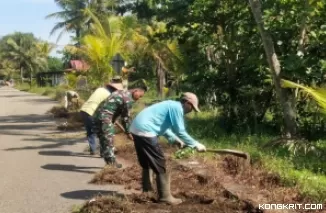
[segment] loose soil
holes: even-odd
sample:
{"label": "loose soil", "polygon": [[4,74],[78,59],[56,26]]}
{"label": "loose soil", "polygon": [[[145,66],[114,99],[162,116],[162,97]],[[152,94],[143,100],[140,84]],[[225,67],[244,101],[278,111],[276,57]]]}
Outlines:
{"label": "loose soil", "polygon": [[80,130],[84,126],[83,123],[82,117],[81,117],[79,112],[76,110],[69,111],[65,108],[61,106],[54,106],[53,108],[48,111],[49,114],[50,112],[53,116],[57,124],[57,129],[65,131],[70,130]]}
{"label": "loose soil", "polygon": [[[197,213],[202,212],[261,212],[257,210],[249,203],[231,197],[226,193],[224,188],[217,182],[210,178],[195,174],[191,169],[177,164],[171,164],[170,168],[173,172],[171,176],[172,178],[171,186],[172,192],[175,197],[180,198],[184,201],[181,205],[173,206],[158,204],[156,198],[156,194],[154,191],[154,196],[143,194],[134,194],[126,195],[122,198],[112,197],[96,197],[94,202],[88,203],[83,206],[80,213],[93,212],[164,212],[193,212]],[[134,166],[121,170],[110,167],[108,167],[100,174],[106,173],[101,181],[99,176],[92,182],[100,181],[101,183],[124,184],[126,189],[133,189],[140,190],[141,172],[140,168],[135,165]],[[153,185],[155,189],[155,180]]]}

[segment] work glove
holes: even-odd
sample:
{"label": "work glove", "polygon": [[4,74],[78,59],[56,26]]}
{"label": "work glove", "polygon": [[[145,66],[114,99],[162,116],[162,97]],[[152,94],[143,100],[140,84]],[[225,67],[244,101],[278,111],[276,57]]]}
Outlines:
{"label": "work glove", "polygon": [[196,146],[197,151],[200,152],[205,152],[206,150],[206,149],[205,145],[204,145],[200,143],[199,142]]}

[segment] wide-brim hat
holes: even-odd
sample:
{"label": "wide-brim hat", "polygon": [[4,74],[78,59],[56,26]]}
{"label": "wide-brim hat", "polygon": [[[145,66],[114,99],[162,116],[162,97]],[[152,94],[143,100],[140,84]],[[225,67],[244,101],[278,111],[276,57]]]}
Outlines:
{"label": "wide-brim hat", "polygon": [[123,90],[124,88],[122,83],[109,83],[108,85],[107,83],[107,88],[109,86],[115,88],[117,90]]}

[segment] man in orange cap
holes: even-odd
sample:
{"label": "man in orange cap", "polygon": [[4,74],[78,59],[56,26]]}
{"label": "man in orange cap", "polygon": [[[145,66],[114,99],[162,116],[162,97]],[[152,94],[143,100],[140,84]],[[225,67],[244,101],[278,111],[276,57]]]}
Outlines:
{"label": "man in orange cap", "polygon": [[152,170],[156,175],[156,180],[159,197],[159,201],[174,205],[182,203],[182,200],[173,197],[170,192],[170,177],[166,170],[165,159],[164,155],[158,143],[158,136],[162,135],[170,139],[169,142],[174,141],[182,147],[184,142],[189,147],[195,148],[199,151],[206,151],[206,147],[202,144],[192,138],[186,131],[184,123],[184,115],[193,111],[200,112],[198,105],[198,99],[196,95],[189,92],[187,92],[182,94],[180,101],[167,100],[155,104],[141,111],[134,119],[130,127],[130,131],[133,137],[139,163],[142,168],[142,182],[143,192],[147,192],[152,191],[152,186],[150,174]]}

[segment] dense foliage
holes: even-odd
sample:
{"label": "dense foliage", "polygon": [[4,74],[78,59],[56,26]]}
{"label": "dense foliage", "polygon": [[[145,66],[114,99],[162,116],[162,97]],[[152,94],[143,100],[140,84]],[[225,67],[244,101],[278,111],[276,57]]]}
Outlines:
{"label": "dense foliage", "polygon": [[[325,129],[324,119],[314,101],[299,93],[295,90],[283,90],[284,99],[278,99],[273,84],[271,71],[261,37],[257,27],[249,2],[232,0],[227,1],[199,0],[177,1],[159,0],[143,0],[129,5],[142,21],[156,20],[166,22],[168,31],[159,35],[163,39],[177,39],[185,58],[185,68],[184,73],[186,77],[182,84],[185,89],[194,91],[201,97],[201,101],[214,107],[221,108],[225,127],[231,131],[238,129],[257,132],[261,125],[267,122],[279,131],[283,123],[282,105],[286,105],[299,128],[298,133],[312,139],[317,139]],[[321,1],[297,1],[285,0],[283,1],[266,1],[262,3],[262,19],[265,31],[272,39],[276,55],[280,63],[280,73],[279,77],[310,86],[323,86],[325,75],[325,21],[325,4]]]}
{"label": "dense foliage", "polygon": [[[115,54],[121,54],[130,67],[135,67],[136,72],[133,77],[144,78],[155,86],[160,97],[177,94],[181,91],[193,91],[199,96],[201,104],[210,109],[218,109],[219,117],[212,121],[221,126],[229,132],[239,132],[258,133],[267,128],[273,131],[294,136],[298,135],[315,141],[322,136],[325,128],[325,120],[319,105],[305,93],[301,93],[299,87],[283,88],[281,79],[285,79],[305,86],[324,88],[326,66],[325,53],[326,26],[325,21],[326,10],[324,1],[306,0],[301,1],[289,0],[275,1],[199,0],[141,0],[137,1],[123,0],[116,1],[102,0],[55,0],[61,11],[49,15],[48,18],[55,18],[60,21],[53,29],[52,33],[58,30],[75,33],[74,44],[69,46],[64,50],[63,60],[65,68],[71,59],[83,59],[91,66],[87,75],[89,82],[95,87],[118,73],[113,69],[111,62]],[[2,38],[0,45],[4,59],[15,54],[15,62],[3,60],[1,67],[7,66],[2,72],[8,74],[19,68],[23,74],[33,73],[29,70],[40,70],[42,66],[41,60],[31,61],[32,52],[19,50],[17,47],[30,49],[31,40],[35,40],[31,34],[25,34],[23,39],[15,40],[18,35],[11,35],[16,43],[8,41],[7,37]],[[51,70],[62,69],[58,60],[47,58]]]}

